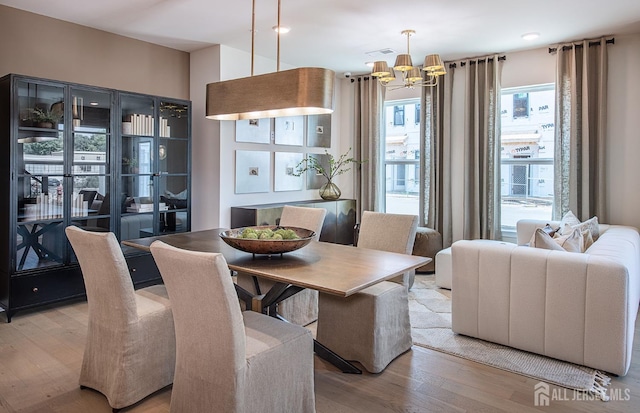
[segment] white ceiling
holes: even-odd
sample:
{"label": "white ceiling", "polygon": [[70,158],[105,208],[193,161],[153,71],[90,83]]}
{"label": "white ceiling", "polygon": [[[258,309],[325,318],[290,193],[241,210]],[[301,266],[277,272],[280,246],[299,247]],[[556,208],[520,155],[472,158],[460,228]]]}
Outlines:
{"label": "white ceiling", "polygon": [[[613,34],[640,33],[640,0],[542,0],[524,1],[502,0],[453,0],[443,1],[421,0],[282,0],[281,24],[293,28],[289,34],[281,36],[281,61],[295,66],[315,66],[333,69],[338,73],[351,72],[355,74],[368,72],[365,62],[379,59],[369,56],[367,52],[389,48],[401,53],[406,52],[406,38],[399,33],[406,28],[417,31],[411,38],[411,52],[415,64],[420,64],[425,54],[440,53],[444,60],[449,60],[549,46],[561,42]],[[247,51],[251,50],[251,0],[0,0],[0,4],[185,51],[193,51],[216,43]],[[277,24],[277,0],[256,0],[256,54],[276,59],[276,34],[271,28]],[[521,35],[528,32],[539,32],[541,37],[531,42],[522,41]],[[394,54],[385,60],[393,64]]]}

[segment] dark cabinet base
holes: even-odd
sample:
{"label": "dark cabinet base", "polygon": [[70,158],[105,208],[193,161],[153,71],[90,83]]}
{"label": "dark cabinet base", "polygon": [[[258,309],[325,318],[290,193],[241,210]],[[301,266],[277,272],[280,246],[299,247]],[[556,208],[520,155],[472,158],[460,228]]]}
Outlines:
{"label": "dark cabinet base", "polygon": [[[316,200],[308,201],[288,202],[285,204],[290,205],[317,208],[323,208],[327,211],[320,237],[320,241],[349,245],[354,243],[354,227],[356,223],[356,201],[351,199],[340,199],[335,201]],[[276,203],[259,205],[231,207],[231,227],[236,228],[248,226],[263,225],[278,225],[281,214],[285,203]]]}
{"label": "dark cabinet base", "polygon": [[[11,277],[11,295],[7,303],[3,303],[8,323],[12,317],[18,311],[45,305],[86,297],[82,273],[79,266],[75,265],[53,270],[49,269],[46,273],[25,274],[18,276]],[[134,286],[138,288],[160,283],[162,279],[153,259],[149,253],[136,256],[126,257]]]}

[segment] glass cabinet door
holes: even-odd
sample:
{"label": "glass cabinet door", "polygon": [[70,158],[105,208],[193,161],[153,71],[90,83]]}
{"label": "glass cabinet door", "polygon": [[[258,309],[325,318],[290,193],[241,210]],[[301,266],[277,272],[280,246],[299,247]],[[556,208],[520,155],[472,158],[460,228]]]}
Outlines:
{"label": "glass cabinet door", "polygon": [[159,106],[160,110],[160,135],[158,151],[159,171],[160,178],[159,183],[160,209],[165,209],[167,213],[162,213],[159,220],[159,232],[183,232],[188,230],[188,216],[187,211],[189,199],[188,177],[189,159],[189,106],[181,102],[161,101]]}
{"label": "glass cabinet door", "polygon": [[18,111],[17,140],[15,147],[17,205],[16,266],[17,271],[56,265],[63,262],[64,257],[63,226],[65,212],[63,204],[64,156],[64,87],[55,84],[18,81],[17,86]]}
{"label": "glass cabinet door", "polygon": [[71,223],[88,230],[105,232],[111,230],[111,223],[110,158],[112,93],[101,91],[86,90],[78,88],[71,88],[71,129],[72,141],[71,174],[69,178]]}
{"label": "glass cabinet door", "polygon": [[188,231],[187,223],[189,139],[189,106],[181,102],[170,102],[146,96],[121,94],[122,126],[121,163],[122,212],[120,226],[120,239],[123,240],[157,235],[162,233]]}
{"label": "glass cabinet door", "polygon": [[121,94],[121,120],[122,134],[120,167],[121,179],[121,211],[120,234],[121,240],[137,238],[154,235],[154,214],[156,207],[154,200],[154,178],[156,171],[153,154],[157,145],[157,138],[155,108],[155,99],[151,97],[135,95]]}

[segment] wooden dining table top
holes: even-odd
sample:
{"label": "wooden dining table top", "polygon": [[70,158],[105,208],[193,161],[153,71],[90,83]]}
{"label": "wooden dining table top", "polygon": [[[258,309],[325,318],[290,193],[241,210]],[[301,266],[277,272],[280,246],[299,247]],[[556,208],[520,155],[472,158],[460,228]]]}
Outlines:
{"label": "wooden dining table top", "polygon": [[431,258],[362,248],[345,245],[314,241],[296,251],[270,256],[247,253],[230,247],[218,235],[227,229],[213,229],[156,236],[122,241],[122,244],[147,251],[154,241],[159,240],[175,247],[194,251],[220,253],[224,256],[230,269],[254,275],[276,281],[341,296],[348,296],[370,286],[431,262]]}

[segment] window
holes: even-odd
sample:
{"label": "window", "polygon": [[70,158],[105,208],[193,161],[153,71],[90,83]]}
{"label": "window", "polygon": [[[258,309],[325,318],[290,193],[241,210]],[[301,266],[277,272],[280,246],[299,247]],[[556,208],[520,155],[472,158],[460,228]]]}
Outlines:
{"label": "window", "polygon": [[384,156],[385,190],[385,211],[389,213],[411,214],[418,215],[419,208],[420,175],[419,168],[420,146],[420,121],[419,98],[410,100],[394,101],[385,102]]}
{"label": "window", "polygon": [[554,191],[554,124],[555,90],[553,84],[537,86],[503,89],[501,100],[501,219],[502,232],[515,232],[516,222],[522,218],[551,220]]}
{"label": "window", "polygon": [[404,109],[404,105],[400,106],[394,106],[394,126],[403,126],[404,124],[404,113],[405,113]]}

